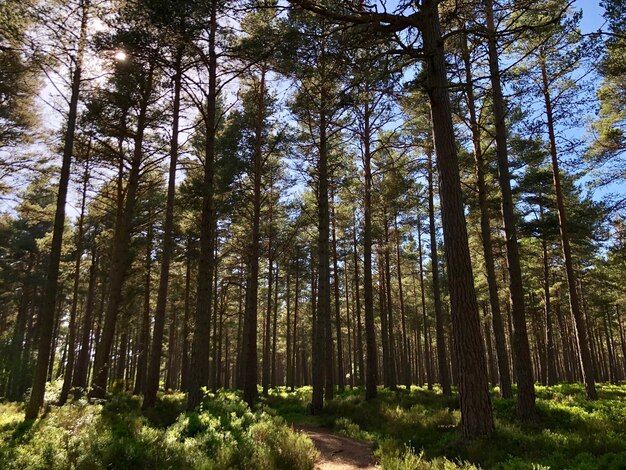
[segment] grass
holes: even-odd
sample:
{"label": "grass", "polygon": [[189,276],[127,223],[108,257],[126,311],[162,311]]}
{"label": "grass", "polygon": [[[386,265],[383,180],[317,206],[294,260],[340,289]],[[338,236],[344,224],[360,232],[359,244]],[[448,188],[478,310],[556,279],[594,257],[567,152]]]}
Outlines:
{"label": "grass", "polygon": [[626,469],[626,386],[600,385],[598,401],[585,401],[582,385],[561,385],[553,387],[537,387],[538,422],[531,425],[521,423],[515,419],[515,401],[493,398],[497,429],[490,437],[468,442],[461,439],[458,430],[459,417],[458,397],[445,397],[437,390],[414,387],[409,391],[402,389],[394,392],[381,389],[376,400],[365,402],[362,389],[347,390],[328,403],[322,414],[313,417],[307,412],[312,390],[307,386],[290,393],[284,387],[273,390],[251,411],[236,392],[223,391],[207,395],[200,410],[192,413],[184,412],[184,394],[160,395],[156,408],[142,414],[139,398],[117,393],[104,406],[79,401],[60,407],[50,406],[44,417],[24,423],[22,404],[0,403],[0,469],[132,469],[311,469],[317,453],[308,437],[290,430],[289,423],[323,426],[343,435],[374,442],[376,455],[383,468],[397,470],[444,469]]}
{"label": "grass", "polygon": [[312,469],[317,454],[309,438],[290,429],[283,419],[266,411],[250,411],[235,393],[224,392],[217,395],[208,395],[199,412],[183,413],[184,395],[180,394],[161,397],[155,410],[144,416],[141,412],[139,398],[121,394],[115,395],[104,406],[78,402],[59,407],[52,406],[44,416],[33,422],[23,422],[23,409],[21,405],[9,403],[0,405],[0,468],[5,469],[195,469]]}
{"label": "grass", "polygon": [[626,386],[602,385],[598,387],[599,400],[591,403],[584,398],[584,389],[578,385],[561,385],[553,387],[537,387],[538,422],[531,425],[519,422],[515,417],[515,401],[493,398],[497,430],[489,437],[469,442],[460,439],[457,427],[460,419],[457,397],[447,398],[439,392],[413,387],[410,392],[403,389],[394,392],[381,389],[377,399],[368,403],[364,400],[362,390],[348,390],[329,403],[321,415],[312,417],[307,414],[306,405],[310,399],[310,390],[305,388],[292,395],[279,389],[266,399],[265,406],[273,408],[288,421],[325,426],[341,434],[375,443],[377,456],[384,468],[396,469],[449,468],[544,469],[622,469],[626,468]]}

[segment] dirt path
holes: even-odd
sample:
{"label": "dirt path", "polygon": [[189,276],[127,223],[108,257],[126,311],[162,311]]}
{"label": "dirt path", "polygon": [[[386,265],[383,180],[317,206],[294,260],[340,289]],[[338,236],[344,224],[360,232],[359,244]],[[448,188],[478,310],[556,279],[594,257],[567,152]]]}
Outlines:
{"label": "dirt path", "polygon": [[294,429],[306,433],[312,440],[320,455],[315,466],[316,470],[342,470],[365,469],[372,470],[376,469],[376,460],[373,455],[371,444],[361,441],[337,435],[332,433],[326,429],[319,427],[300,425],[294,425]]}

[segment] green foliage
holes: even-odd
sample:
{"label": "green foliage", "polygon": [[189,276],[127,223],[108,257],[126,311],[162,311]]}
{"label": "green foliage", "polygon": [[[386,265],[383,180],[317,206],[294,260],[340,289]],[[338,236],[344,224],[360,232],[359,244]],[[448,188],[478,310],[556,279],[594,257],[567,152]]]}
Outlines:
{"label": "green foliage", "polygon": [[114,395],[106,405],[92,405],[82,401],[61,407],[52,407],[46,415],[36,422],[21,422],[23,414],[20,406],[13,404],[0,405],[0,469],[63,469],[67,468],[88,469],[108,468],[121,469],[141,468],[150,469],[178,469],[187,468],[210,469],[271,469],[276,468],[311,469],[317,453],[308,437],[291,430],[282,419],[262,411],[251,412],[235,393],[223,393],[209,396],[198,412],[180,414],[172,425],[168,425],[174,410],[178,410],[184,399],[182,394],[161,397],[156,408],[165,412],[159,427],[152,426],[149,420],[141,414],[141,403],[138,398],[122,394]]}
{"label": "green foliage", "polygon": [[[384,469],[470,469],[481,468],[518,469],[623,468],[626,464],[626,432],[622,424],[626,421],[626,386],[604,385],[598,387],[600,399],[594,402],[586,401],[583,386],[570,384],[551,387],[536,387],[539,422],[531,425],[520,423],[515,416],[515,400],[505,400],[492,396],[497,426],[495,433],[489,437],[472,441],[462,440],[457,429],[460,419],[457,397],[448,398],[435,391],[414,387],[410,391],[400,390],[394,392],[384,389],[379,390],[379,399],[365,402],[359,389],[349,390],[329,402],[315,424],[326,426],[341,434],[373,442],[377,448],[375,454]],[[306,401],[310,397],[300,391],[295,396],[279,393],[269,397],[267,402],[276,407],[278,414],[294,421],[311,423],[311,418],[306,415]],[[301,415],[297,414],[299,400]]]}

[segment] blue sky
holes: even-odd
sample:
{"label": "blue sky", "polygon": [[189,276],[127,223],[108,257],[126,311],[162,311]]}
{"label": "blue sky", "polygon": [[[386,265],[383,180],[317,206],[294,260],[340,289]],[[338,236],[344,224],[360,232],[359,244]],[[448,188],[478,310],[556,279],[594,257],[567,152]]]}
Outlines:
{"label": "blue sky", "polygon": [[581,28],[585,34],[598,29],[602,26],[604,21],[603,16],[603,9],[599,4],[599,0],[576,0],[575,7],[583,11],[583,16],[581,24]]}

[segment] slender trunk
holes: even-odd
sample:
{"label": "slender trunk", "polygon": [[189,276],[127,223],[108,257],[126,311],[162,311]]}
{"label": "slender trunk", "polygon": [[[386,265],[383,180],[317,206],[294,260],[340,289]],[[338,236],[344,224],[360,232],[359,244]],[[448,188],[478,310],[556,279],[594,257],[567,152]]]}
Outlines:
{"label": "slender trunk", "polygon": [[[329,357],[332,370],[332,350],[328,350],[328,337],[330,333],[330,310],[331,304],[329,254],[329,173],[328,165],[327,117],[324,111],[320,113],[319,134],[318,183],[318,244],[317,248],[318,278],[317,320],[313,342],[314,349],[313,354],[313,369],[312,374],[313,396],[311,410],[312,414],[317,414],[323,409],[324,387],[326,385],[326,397],[332,396],[332,375],[329,377]],[[325,92],[322,92],[320,109],[324,110],[326,99]]]}
{"label": "slender trunk", "polygon": [[[553,322],[551,308],[551,301],[549,275],[550,273],[546,236],[542,234],[543,278],[544,300],[545,321],[546,333],[545,332],[547,368],[547,385],[551,386],[556,384],[558,380],[556,370],[556,365],[555,361],[556,355],[556,349],[554,337]],[[542,221],[543,219],[543,207],[540,205],[540,215]]]}
{"label": "slender trunk", "polygon": [[357,327],[357,336],[355,348],[355,366],[358,362],[359,373],[358,380],[358,384],[362,386],[365,382],[365,364],[363,350],[363,340],[361,308],[360,293],[359,262],[358,248],[356,230],[356,217],[355,217],[353,229],[353,244],[354,266],[354,271],[355,287],[354,292]]}
{"label": "slender trunk", "polygon": [[54,223],[48,268],[42,305],[39,316],[38,323],[39,339],[37,360],[29,402],[25,411],[25,419],[30,420],[35,419],[44,401],[46,379],[51,349],[55,309],[57,296],[60,260],[61,256],[65,218],[65,208],[69,183],[71,162],[73,153],[80,89],[83,57],[87,41],[88,16],[90,4],[90,0],[81,0],[81,24],[74,70],[72,81],[67,126],[64,139],[63,157],[57,195]]}
{"label": "slender trunk", "polygon": [[64,374],[64,379],[58,405],[64,405],[69,395],[73,374],[75,359],[77,322],[76,318],[78,305],[78,293],[80,281],[80,271],[82,258],[84,231],[84,225],[86,202],[86,196],[89,177],[89,157],[91,142],[89,142],[87,152],[83,177],[83,181],[81,203],[81,208],[78,225],[76,257],[74,269],[74,273],[73,294],[68,328],[69,332],[68,344],[67,363]]}
{"label": "slender trunk", "polygon": [[423,336],[424,342],[424,356],[426,379],[429,391],[433,389],[433,375],[431,365],[432,365],[429,336],[429,330],[427,314],[424,277],[423,262],[423,255],[421,235],[421,220],[419,217],[417,222],[418,236],[418,259],[421,299]]}
{"label": "slender trunk", "polygon": [[179,119],[182,82],[182,66],[183,48],[178,48],[174,66],[175,73],[173,80],[174,96],[172,106],[172,134],[170,144],[170,155],[168,185],[162,247],[159,283],[156,306],[154,314],[154,323],[152,345],[149,358],[143,404],[144,409],[151,408],[155,405],[159,381],[168,291],[171,259],[173,248],[174,212],[176,185],[176,176],[178,156]]}
{"label": "slender trunk", "polygon": [[580,353],[580,363],[588,400],[594,400],[598,398],[595,383],[594,365],[593,365],[585,321],[580,310],[578,295],[576,288],[577,282],[573,264],[568,228],[567,217],[563,193],[557,153],[552,104],[545,61],[542,56],[541,65],[542,79],[548,130],[556,200],[558,211],[559,225],[563,255],[566,271],[571,313],[574,320],[577,343]]}
{"label": "slender trunk", "polygon": [[336,344],[337,350],[337,383],[339,392],[343,392],[345,387],[345,376],[343,362],[343,349],[341,323],[340,307],[339,276],[338,262],[336,228],[335,205],[334,194],[333,196],[331,212],[332,222],[332,245],[333,267],[333,274],[335,313]]}
{"label": "slender trunk", "polygon": [[274,293],[273,312],[272,341],[271,366],[271,377],[270,382],[271,388],[275,388],[277,384],[276,379],[277,370],[276,363],[277,337],[278,309],[279,274],[279,268],[277,263],[276,268],[275,278],[276,277]]}
{"label": "slender trunk", "polygon": [[76,362],[72,384],[75,390],[75,396],[78,397],[87,386],[87,377],[89,365],[90,340],[93,329],[93,317],[96,292],[96,283],[98,271],[97,267],[98,263],[97,252],[95,240],[92,240],[91,263],[89,274],[89,280],[86,304],[83,319],[83,326],[80,350]]}
{"label": "slender trunk", "polygon": [[466,40],[463,40],[463,56],[466,72],[466,91],[474,151],[475,165],[479,204],[481,236],[492,317],[492,322],[500,381],[500,391],[503,398],[512,398],[513,394],[506,345],[504,328],[500,306],[498,287],[496,276],[491,233],[488,196],[485,180],[485,166],[481,142],[480,127],[477,117],[469,53],[467,49]]}
{"label": "slender trunk", "polygon": [[298,316],[299,298],[300,294],[299,292],[300,284],[299,257],[296,260],[296,271],[295,288],[294,309],[293,332],[293,339],[292,343],[293,345],[292,372],[290,385],[291,391],[294,391],[296,384],[300,386],[300,381],[299,374],[300,370],[298,366],[298,355],[297,355],[299,347],[298,342]]}
{"label": "slender trunk", "polygon": [[109,278],[109,296],[99,343],[96,352],[90,398],[104,398],[107,386],[112,347],[119,308],[122,303],[122,290],[126,275],[131,263],[130,242],[136,205],[143,151],[143,138],[146,125],[148,101],[152,91],[153,70],[151,69],[146,85],[142,91],[142,101],[137,121],[133,155],[127,183],[125,203],[116,223]]}
{"label": "slender trunk", "polygon": [[206,104],[203,117],[206,131],[202,207],[200,227],[200,251],[198,263],[198,280],[194,332],[190,365],[189,384],[187,406],[187,410],[193,410],[199,405],[203,397],[202,388],[208,386],[209,374],[209,348],[210,324],[213,293],[214,257],[214,244],[216,214],[214,202],[214,167],[215,159],[216,115],[217,73],[216,36],[217,20],[217,2],[210,2],[210,26],[208,42],[208,59],[206,65],[208,69],[209,80]]}
{"label": "slender trunk", "polygon": [[344,266],[344,287],[346,311],[347,342],[347,356],[349,379],[351,388],[354,388],[355,382],[354,376],[355,372],[353,358],[354,331],[353,322],[351,314],[349,279],[349,272],[347,264],[347,257]]}
{"label": "slender trunk", "polygon": [[269,391],[269,387],[271,364],[271,323],[274,280],[274,275],[272,253],[272,242],[271,227],[270,229],[269,242],[268,279],[267,301],[264,327],[263,356],[262,385],[263,395],[268,395]]}
{"label": "slender trunk", "polygon": [[291,385],[292,381],[292,359],[291,326],[291,285],[290,272],[288,271],[286,275],[286,329],[285,340],[286,338],[286,361],[285,386]]}
{"label": "slender trunk", "polygon": [[505,233],[510,295],[514,328],[513,335],[513,360],[515,364],[515,368],[517,387],[517,415],[524,420],[534,420],[537,415],[535,403],[535,393],[525,313],[523,283],[519,255],[514,208],[508,157],[507,138],[507,132],[505,118],[506,113],[501,85],[501,78],[496,40],[496,32],[493,15],[493,0],[486,0],[486,16],[487,20],[490,75],[495,126],[496,150],[498,166],[498,180],[501,192],[501,207]]}
{"label": "slender trunk", "polygon": [[[138,340],[137,367],[134,391],[133,394],[138,395],[144,393],[146,386],[146,378],[148,365],[150,342],[150,314],[152,275],[152,260],[153,228],[150,223],[147,232],[146,242],[145,265],[144,304],[142,318]],[[144,404],[146,403],[144,397]]]}
{"label": "slender trunk", "polygon": [[390,257],[389,223],[387,215],[387,207],[383,205],[385,247],[383,255],[383,260],[386,294],[387,318],[387,329],[388,339],[387,343],[388,349],[388,361],[389,383],[387,384],[392,390],[396,390],[397,386],[396,361],[394,332],[393,309],[391,290]]}
{"label": "slender trunk", "polygon": [[411,385],[411,376],[408,357],[408,341],[406,323],[406,314],[404,300],[402,273],[401,260],[400,237],[397,220],[397,213],[394,216],[394,230],[395,236],[397,272],[399,295],[400,307],[402,340],[401,343],[401,369],[403,381],[407,389],[410,389]]}
{"label": "slender trunk", "polygon": [[436,328],[436,339],[438,363],[439,375],[442,388],[443,394],[447,396],[451,396],[450,372],[449,372],[447,351],[445,342],[444,323],[444,319],[442,310],[439,275],[439,265],[437,247],[435,219],[434,196],[434,180],[433,175],[434,171],[432,159],[432,149],[427,152],[428,164],[428,200],[429,222],[430,246],[431,269]]}
{"label": "slender trunk", "polygon": [[191,245],[191,236],[189,236],[187,241],[186,260],[185,282],[184,305],[184,316],[183,321],[182,344],[181,373],[181,391],[188,391],[189,387],[189,377],[190,373],[189,366],[189,320],[191,308],[190,307],[191,283],[191,264],[192,260]]}
{"label": "slender trunk", "polygon": [[365,396],[368,401],[377,397],[377,350],[373,303],[372,260],[372,209],[371,205],[372,191],[371,146],[372,132],[370,126],[371,111],[367,102],[364,107],[364,124],[363,143],[364,149],[363,158],[365,182],[364,193],[364,220],[363,243],[364,265],[364,314],[366,345],[366,391]]}

